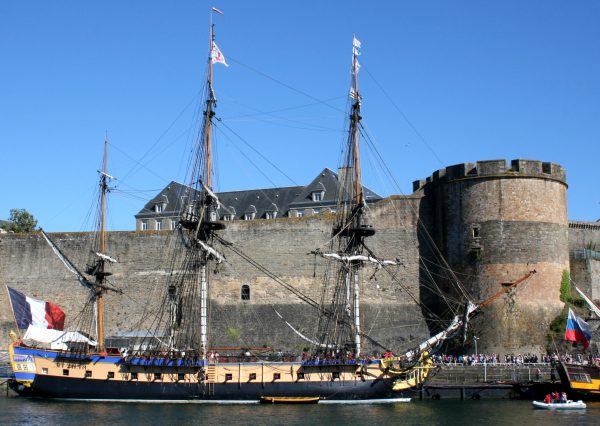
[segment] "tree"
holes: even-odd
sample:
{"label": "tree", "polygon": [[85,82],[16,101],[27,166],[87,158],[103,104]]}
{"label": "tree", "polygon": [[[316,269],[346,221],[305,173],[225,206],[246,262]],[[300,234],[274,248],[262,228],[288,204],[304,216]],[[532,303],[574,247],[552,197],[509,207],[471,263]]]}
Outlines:
{"label": "tree", "polygon": [[11,223],[4,227],[7,231],[11,231],[16,233],[20,233],[31,232],[35,230],[38,222],[31,213],[24,209],[10,209],[10,216],[9,220]]}

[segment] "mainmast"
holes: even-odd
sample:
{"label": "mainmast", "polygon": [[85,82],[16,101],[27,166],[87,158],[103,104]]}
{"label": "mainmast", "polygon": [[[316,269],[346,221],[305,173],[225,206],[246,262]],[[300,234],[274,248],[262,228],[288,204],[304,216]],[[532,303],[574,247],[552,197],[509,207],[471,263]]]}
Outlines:
{"label": "mainmast", "polygon": [[[185,348],[196,350],[201,357],[205,357],[208,349],[208,304],[209,282],[208,265],[211,260],[221,263],[221,255],[211,246],[214,231],[225,228],[223,224],[216,221],[220,206],[218,198],[212,189],[213,161],[212,119],[215,115],[216,101],[213,85],[213,63],[226,63],[215,42],[213,19],[211,12],[209,40],[208,74],[205,109],[203,113],[202,129],[196,152],[196,157],[191,175],[191,186],[194,190],[189,196],[180,218],[180,231],[184,237],[186,250],[183,260],[182,270],[187,271],[181,276],[180,281],[169,286],[169,297],[171,301],[171,347],[178,350]],[[194,302],[195,294],[199,297]]]}

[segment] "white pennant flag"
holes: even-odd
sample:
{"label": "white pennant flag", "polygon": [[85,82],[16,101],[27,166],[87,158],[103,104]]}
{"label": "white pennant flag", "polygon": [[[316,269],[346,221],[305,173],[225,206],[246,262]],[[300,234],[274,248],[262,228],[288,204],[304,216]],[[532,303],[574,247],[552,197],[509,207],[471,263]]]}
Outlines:
{"label": "white pennant flag", "polygon": [[354,35],[353,37],[353,55],[358,56],[360,55],[359,49],[361,48],[361,43]]}
{"label": "white pennant flag", "polygon": [[215,42],[212,43],[211,60],[213,64],[218,63],[220,63],[228,67],[228,64],[227,64],[224,56],[218,47]]}

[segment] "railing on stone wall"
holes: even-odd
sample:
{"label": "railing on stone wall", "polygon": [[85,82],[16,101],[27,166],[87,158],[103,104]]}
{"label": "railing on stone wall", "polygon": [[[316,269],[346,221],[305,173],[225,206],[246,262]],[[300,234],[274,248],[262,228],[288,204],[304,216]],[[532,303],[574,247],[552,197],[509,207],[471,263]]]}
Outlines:
{"label": "railing on stone wall", "polygon": [[600,260],[600,251],[598,251],[590,249],[580,249],[578,250],[573,250],[571,256],[574,259],[589,259]]}
{"label": "railing on stone wall", "polygon": [[13,376],[12,369],[11,371],[9,360],[8,351],[0,351],[0,379],[2,379],[9,378]]}
{"label": "railing on stone wall", "polygon": [[[442,368],[428,381],[429,385],[439,384],[450,385],[474,384],[479,383],[521,383],[550,381],[552,379],[551,375],[552,365],[547,363],[529,364],[520,365],[509,363],[498,363],[494,364],[463,365],[459,364],[439,364]],[[558,380],[558,376],[555,372],[554,380]]]}

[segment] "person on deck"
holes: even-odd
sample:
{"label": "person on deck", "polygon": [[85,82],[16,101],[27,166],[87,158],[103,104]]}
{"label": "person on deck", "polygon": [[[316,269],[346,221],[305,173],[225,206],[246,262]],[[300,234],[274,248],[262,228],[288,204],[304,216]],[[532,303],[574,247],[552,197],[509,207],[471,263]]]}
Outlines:
{"label": "person on deck", "polygon": [[551,403],[551,398],[550,394],[547,394],[545,398],[544,397],[544,402],[547,404]]}

